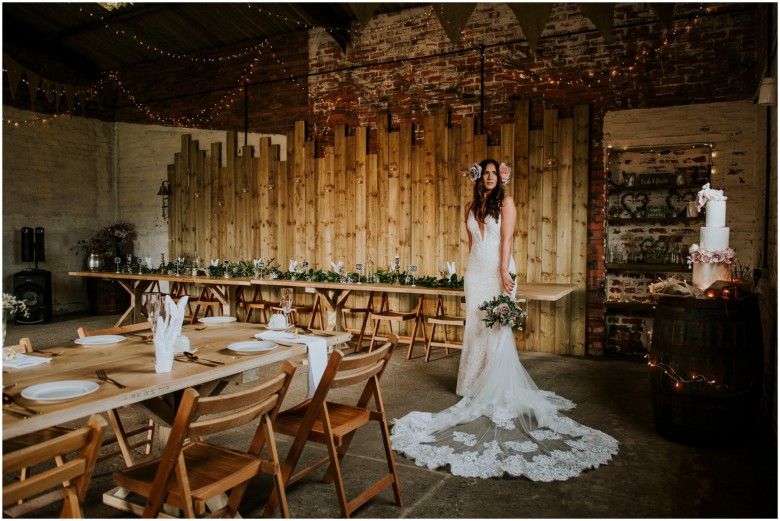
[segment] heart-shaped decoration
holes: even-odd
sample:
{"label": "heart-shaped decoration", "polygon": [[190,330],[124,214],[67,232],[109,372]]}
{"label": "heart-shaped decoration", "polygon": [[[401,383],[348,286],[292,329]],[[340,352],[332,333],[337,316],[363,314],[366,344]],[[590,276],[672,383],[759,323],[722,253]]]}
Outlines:
{"label": "heart-shaped decoration", "polygon": [[668,206],[672,209],[673,213],[677,217],[684,217],[686,214],[686,210],[688,203],[696,200],[697,194],[690,191],[681,194],[675,190],[672,190],[666,200]]}
{"label": "heart-shaped decoration", "polygon": [[640,251],[644,254],[648,254],[654,251],[655,247],[655,242],[657,242],[651,239],[647,238],[640,243]]}
{"label": "heart-shaped decoration", "polygon": [[645,208],[649,199],[649,195],[645,193],[626,193],[621,198],[621,203],[624,209],[634,218],[645,216]]}

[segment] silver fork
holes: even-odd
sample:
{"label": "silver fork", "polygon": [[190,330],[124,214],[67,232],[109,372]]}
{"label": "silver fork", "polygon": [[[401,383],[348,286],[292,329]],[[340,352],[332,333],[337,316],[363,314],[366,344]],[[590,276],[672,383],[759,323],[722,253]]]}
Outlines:
{"label": "silver fork", "polygon": [[97,376],[100,380],[112,383],[121,389],[125,389],[126,386],[109,377],[103,368],[96,371]]}

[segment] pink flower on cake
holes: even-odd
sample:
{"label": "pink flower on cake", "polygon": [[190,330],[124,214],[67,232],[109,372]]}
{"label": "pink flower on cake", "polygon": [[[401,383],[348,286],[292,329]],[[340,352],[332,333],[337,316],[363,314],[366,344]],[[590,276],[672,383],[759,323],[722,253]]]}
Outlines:
{"label": "pink flower on cake", "polygon": [[727,197],[723,195],[723,190],[719,190],[711,189],[709,182],[703,186],[701,191],[698,192],[697,197],[696,205],[699,212],[701,212],[702,208],[706,205],[708,201],[712,201],[727,200]]}
{"label": "pink flower on cake", "polygon": [[695,263],[717,263],[732,264],[736,262],[736,256],[735,251],[731,248],[727,248],[723,250],[716,250],[710,251],[703,248],[696,244],[692,244],[689,248],[689,255],[687,261],[689,268]]}

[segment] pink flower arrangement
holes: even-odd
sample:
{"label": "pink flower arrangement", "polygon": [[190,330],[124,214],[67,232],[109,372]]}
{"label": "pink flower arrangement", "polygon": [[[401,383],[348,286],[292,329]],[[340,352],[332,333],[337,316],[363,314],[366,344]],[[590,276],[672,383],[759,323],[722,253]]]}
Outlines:
{"label": "pink flower arrangement", "polygon": [[728,265],[736,263],[736,256],[735,251],[731,248],[727,248],[724,250],[716,250],[710,251],[693,244],[689,249],[689,255],[687,261],[690,268],[693,263],[723,263]]}
{"label": "pink flower arrangement", "polygon": [[509,181],[511,177],[512,172],[511,167],[504,163],[501,163],[499,167],[499,176],[503,185],[506,185]]}
{"label": "pink flower arrangement", "polygon": [[486,312],[485,316],[482,320],[488,329],[497,323],[501,326],[504,326],[520,330],[524,329],[522,319],[527,315],[526,311],[518,307],[515,301],[508,295],[502,294],[479,305],[478,309]]}

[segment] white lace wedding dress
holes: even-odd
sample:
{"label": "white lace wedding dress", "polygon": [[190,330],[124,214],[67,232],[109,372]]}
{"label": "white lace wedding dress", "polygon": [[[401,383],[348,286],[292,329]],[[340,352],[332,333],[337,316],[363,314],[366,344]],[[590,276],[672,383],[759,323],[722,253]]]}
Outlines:
{"label": "white lace wedding dress", "polygon": [[572,402],[551,392],[539,390],[520,362],[511,329],[495,325],[489,330],[481,320],[485,314],[477,306],[502,292],[499,274],[500,221],[487,217],[483,236],[474,217],[470,212],[467,224],[472,236],[472,247],[465,276],[466,319],[457,393],[465,397],[452,407],[436,413],[414,411],[394,422],[391,439],[394,449],[412,459],[419,465],[434,469],[448,465],[453,475],[484,478],[509,476],[524,476],[535,481],[565,480],[606,463],[617,453],[618,442],[607,434],[580,424],[558,412],[575,407]]}

